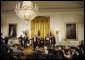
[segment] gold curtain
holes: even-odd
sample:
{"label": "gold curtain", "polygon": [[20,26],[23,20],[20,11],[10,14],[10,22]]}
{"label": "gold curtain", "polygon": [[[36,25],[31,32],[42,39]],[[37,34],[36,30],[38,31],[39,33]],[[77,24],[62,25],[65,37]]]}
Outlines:
{"label": "gold curtain", "polygon": [[31,39],[34,35],[38,36],[38,29],[40,32],[40,37],[42,34],[42,38],[45,38],[48,33],[49,35],[50,27],[50,22],[49,17],[44,17],[40,16],[35,18],[31,21]]}

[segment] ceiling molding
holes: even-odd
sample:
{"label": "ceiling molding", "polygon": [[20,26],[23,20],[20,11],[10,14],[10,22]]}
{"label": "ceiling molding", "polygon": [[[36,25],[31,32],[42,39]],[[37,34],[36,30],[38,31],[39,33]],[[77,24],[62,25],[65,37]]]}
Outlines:
{"label": "ceiling molding", "polygon": [[39,8],[42,9],[74,9],[83,8],[85,7],[64,7],[60,8]]}
{"label": "ceiling molding", "polygon": [[[40,8],[40,11],[47,10],[57,10],[61,9],[59,10],[68,9],[66,10],[73,9],[84,9],[84,7],[80,7],[72,8],[74,7],[69,7],[67,8]],[[10,12],[15,10],[1,10],[1,12]]]}

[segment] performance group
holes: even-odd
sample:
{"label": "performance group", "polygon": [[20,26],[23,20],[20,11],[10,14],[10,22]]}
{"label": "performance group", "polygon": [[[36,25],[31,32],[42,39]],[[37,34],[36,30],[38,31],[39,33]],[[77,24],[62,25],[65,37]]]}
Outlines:
{"label": "performance group", "polygon": [[27,44],[31,43],[29,42],[33,40],[33,44],[32,44],[35,51],[36,46],[41,47],[47,46],[48,48],[53,47],[54,49],[56,42],[55,38],[52,34],[52,36],[49,36],[47,33],[47,37],[46,35],[45,39],[40,37],[40,36],[33,35],[35,36],[31,39],[30,40],[26,34],[25,37],[22,37],[22,34],[18,39],[19,41],[22,46],[26,49],[27,49]]}

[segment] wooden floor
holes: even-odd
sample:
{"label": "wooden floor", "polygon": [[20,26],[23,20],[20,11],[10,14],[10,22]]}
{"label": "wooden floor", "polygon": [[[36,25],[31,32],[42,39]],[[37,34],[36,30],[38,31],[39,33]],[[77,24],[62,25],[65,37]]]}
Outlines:
{"label": "wooden floor", "polygon": [[26,59],[26,58],[28,54],[32,54],[34,52],[32,47],[28,47],[27,49],[23,49],[23,51],[21,51],[25,54],[20,58],[22,59]]}
{"label": "wooden floor", "polygon": [[[18,46],[20,47],[24,50],[21,51],[23,52],[23,56],[21,56],[21,59],[26,59],[27,55],[31,54],[35,51],[33,51],[33,47],[31,46],[26,49],[25,50],[22,46]],[[43,48],[39,48],[39,50],[43,51],[42,50],[45,48],[41,47]],[[11,47],[9,48],[13,48],[15,47]],[[57,47],[54,48],[57,49]]]}
{"label": "wooden floor", "polygon": [[[23,55],[22,57],[21,55],[21,59],[26,59],[27,55],[31,54],[35,51],[33,51],[33,47],[31,46],[26,49],[22,48],[24,47],[18,46],[21,47],[23,50],[22,49]],[[38,49],[43,50],[43,48],[40,48]],[[13,47],[12,47],[10,48],[15,48]]]}

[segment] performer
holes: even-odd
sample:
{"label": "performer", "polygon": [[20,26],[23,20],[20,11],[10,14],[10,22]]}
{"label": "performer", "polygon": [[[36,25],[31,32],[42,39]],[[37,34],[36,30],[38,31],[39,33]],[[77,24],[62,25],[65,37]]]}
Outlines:
{"label": "performer", "polygon": [[23,46],[23,39],[22,35],[19,37],[21,45]]}
{"label": "performer", "polygon": [[41,37],[39,35],[37,38],[37,46],[40,47],[40,43]]}
{"label": "performer", "polygon": [[45,39],[46,41],[45,45],[49,48],[49,39],[50,39],[48,35],[48,33]]}
{"label": "performer", "polygon": [[21,38],[20,37],[18,38],[19,44],[20,46],[21,44]]}
{"label": "performer", "polygon": [[3,39],[6,45],[7,43],[8,45],[8,39],[9,41],[10,37],[5,36],[5,38]]}
{"label": "performer", "polygon": [[43,47],[44,47],[44,41],[43,37],[40,41],[40,46]]}
{"label": "performer", "polygon": [[55,37],[52,35],[52,37],[51,41],[52,45],[51,45],[54,49],[56,42]]}
{"label": "performer", "polygon": [[35,37],[29,40],[33,40],[33,46],[34,50],[33,48],[34,51],[37,45],[37,39],[36,35],[33,36]]}
{"label": "performer", "polygon": [[28,39],[27,35],[25,35],[24,40],[24,48],[27,49],[27,43]]}

